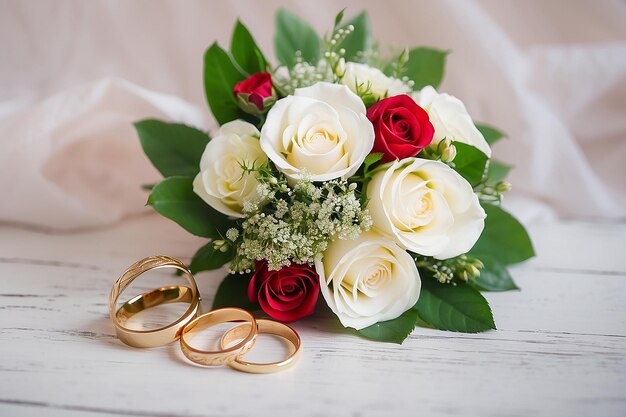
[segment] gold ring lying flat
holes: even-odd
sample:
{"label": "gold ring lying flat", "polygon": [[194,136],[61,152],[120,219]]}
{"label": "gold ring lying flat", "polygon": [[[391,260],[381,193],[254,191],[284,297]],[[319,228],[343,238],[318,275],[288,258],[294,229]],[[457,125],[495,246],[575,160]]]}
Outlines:
{"label": "gold ring lying flat", "polygon": [[[275,321],[269,320],[257,319],[258,333],[270,334],[282,337],[291,343],[295,349],[292,354],[282,361],[269,363],[258,363],[243,361],[240,357],[227,364],[237,370],[250,373],[274,373],[288,368],[295,363],[300,354],[301,340],[297,332],[289,326]],[[233,341],[240,339],[250,331],[250,324],[244,323],[230,329],[224,333],[220,340],[220,346],[223,348]]]}
{"label": "gold ring lying flat", "polygon": [[[200,300],[198,289],[194,277],[184,263],[177,259],[165,256],[153,256],[141,260],[130,266],[114,284],[109,297],[109,315],[115,326],[117,337],[126,344],[136,347],[153,347],[165,345],[178,339],[184,326],[197,316]],[[151,270],[161,268],[173,268],[182,271],[190,286],[174,286],[158,288],[139,295],[126,302],[116,311],[117,302],[122,292],[140,275]],[[189,307],[181,317],[172,323],[160,328],[147,330],[134,330],[125,326],[127,320],[139,312],[157,305],[175,302],[189,302]]]}
{"label": "gold ring lying flat", "polygon": [[[209,366],[216,366],[230,363],[235,360],[238,356],[242,355],[252,348],[256,339],[257,333],[257,324],[252,314],[245,310],[237,308],[223,308],[208,312],[198,317],[189,323],[183,330],[180,340],[181,350],[188,359],[198,364]],[[247,329],[245,332],[241,332],[240,342],[231,347],[216,351],[207,351],[198,349],[189,345],[188,341],[191,337],[191,333],[196,333],[214,325],[233,321],[246,321]]]}

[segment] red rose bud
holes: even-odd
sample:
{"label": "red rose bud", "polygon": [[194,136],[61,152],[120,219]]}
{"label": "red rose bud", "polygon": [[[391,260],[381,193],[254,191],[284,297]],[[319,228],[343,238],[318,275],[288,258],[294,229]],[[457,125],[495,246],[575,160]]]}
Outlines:
{"label": "red rose bud", "polygon": [[258,302],[263,310],[271,317],[282,322],[292,322],[313,314],[319,293],[319,276],[313,268],[307,265],[293,264],[276,271],[269,271],[266,261],[256,263],[256,268],[248,287],[248,297],[251,302]]}
{"label": "red rose bud", "polygon": [[434,129],[425,110],[423,109],[408,95],[399,95],[383,99],[371,106],[367,111],[367,116],[374,126],[375,134],[375,141],[372,152],[383,152],[383,161],[387,162],[397,159],[402,159],[416,155],[431,142],[434,134]]}
{"label": "red rose bud", "polygon": [[271,80],[271,75],[268,73],[255,73],[247,79],[236,84],[233,91],[241,108],[248,113],[255,114],[260,114],[267,110],[276,98],[273,92]]}

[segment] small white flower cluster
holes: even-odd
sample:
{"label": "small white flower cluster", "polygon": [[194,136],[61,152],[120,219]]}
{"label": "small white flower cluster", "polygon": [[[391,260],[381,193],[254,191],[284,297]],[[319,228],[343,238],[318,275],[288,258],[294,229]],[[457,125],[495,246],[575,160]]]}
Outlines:
{"label": "small white flower cluster", "polygon": [[296,57],[296,63],[289,73],[288,79],[284,80],[282,88],[288,94],[293,94],[297,88],[299,88],[311,86],[319,82],[335,82],[335,75],[332,69],[326,60],[322,59],[315,66],[304,61],[298,50]]}
{"label": "small white flower cluster", "polygon": [[362,209],[356,191],[356,185],[348,183],[346,179],[336,179],[317,185],[306,179],[298,181],[293,187],[288,187],[284,181],[270,181],[259,184],[259,199],[249,202],[244,207],[251,210],[244,213],[246,217],[242,224],[243,235],[237,250],[237,255],[230,266],[232,271],[241,271],[253,268],[256,260],[267,260],[269,270],[277,270],[292,263],[313,264],[327,248],[329,241],[333,238],[344,240],[356,238],[372,226],[372,221],[367,211]]}

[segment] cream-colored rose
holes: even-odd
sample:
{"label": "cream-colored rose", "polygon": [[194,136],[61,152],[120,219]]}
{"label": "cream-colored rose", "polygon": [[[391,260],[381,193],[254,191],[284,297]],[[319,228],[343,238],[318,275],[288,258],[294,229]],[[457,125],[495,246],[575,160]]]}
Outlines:
{"label": "cream-colored rose", "polygon": [[430,119],[435,131],[431,146],[436,145],[445,138],[474,146],[491,158],[491,150],[489,145],[482,134],[476,127],[465,106],[458,98],[444,93],[439,93],[431,86],[427,86],[412,95],[417,104],[424,108],[429,115]]}
{"label": "cream-colored rose", "polygon": [[400,80],[395,78],[386,76],[381,70],[364,64],[352,62],[345,63],[345,72],[342,78],[342,83],[349,87],[353,92],[357,93],[360,88],[362,90],[369,86],[371,94],[377,99],[388,97],[400,94],[407,94],[411,91],[409,87]]}
{"label": "cream-colored rose", "polygon": [[478,198],[467,181],[449,166],[439,161],[434,161],[417,158],[407,158],[383,166],[380,171],[375,173],[367,189],[369,202],[367,207],[374,223],[374,228],[395,239],[400,246],[415,253],[440,259],[446,259],[460,255],[469,251],[478,239],[484,227],[485,212],[480,205]]}
{"label": "cream-colored rose", "polygon": [[243,202],[256,196],[257,177],[255,172],[247,172],[243,170],[242,164],[248,167],[259,166],[267,163],[267,157],[262,150],[259,143],[259,131],[254,125],[240,120],[236,120],[222,125],[214,137],[209,141],[201,158],[200,167],[200,172],[193,181],[193,191],[216,210],[227,215],[235,217],[242,217]]}
{"label": "cream-colored rose", "polygon": [[320,279],[320,291],[329,306],[345,327],[351,327],[358,330],[379,322],[395,319],[415,305],[419,297],[421,286],[420,276],[414,261],[409,254],[393,241],[378,233],[371,231],[362,233],[356,240],[333,240],[323,255],[323,259],[316,261],[315,266]]}
{"label": "cream-colored rose", "polygon": [[293,96],[288,96],[278,101],[269,112],[261,132],[260,145],[263,150],[281,172],[292,180],[298,180],[305,174],[312,181],[325,181],[341,177],[349,177],[355,173],[372,148],[374,141],[374,131],[371,123],[366,116],[366,109],[361,99],[343,85],[321,82],[309,87],[297,89]]}

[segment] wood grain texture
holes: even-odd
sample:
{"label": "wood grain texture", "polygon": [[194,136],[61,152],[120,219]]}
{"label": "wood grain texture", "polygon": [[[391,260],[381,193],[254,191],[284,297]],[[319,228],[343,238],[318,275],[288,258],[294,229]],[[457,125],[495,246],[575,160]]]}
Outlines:
{"label": "wood grain texture", "polygon": [[[108,295],[115,280],[127,266],[146,255],[165,254],[187,260],[204,241],[188,235],[167,220],[147,215],[101,231],[68,235],[47,234],[8,226],[0,227],[0,416],[107,416],[331,416],[424,415],[453,416],[626,416],[626,224],[567,221],[531,229],[539,257],[511,271],[522,291],[488,294],[499,330],[478,334],[462,334],[417,328],[403,345],[384,344],[341,333],[336,320],[327,311],[293,325],[302,335],[303,351],[298,364],[283,373],[250,376],[225,367],[205,368],[186,361],[177,343],[158,349],[133,349],[116,340],[107,312]],[[205,305],[209,305],[223,272],[197,274],[197,279]],[[258,342],[255,351],[274,347]],[[185,279],[172,277],[172,283],[183,283]]]}

